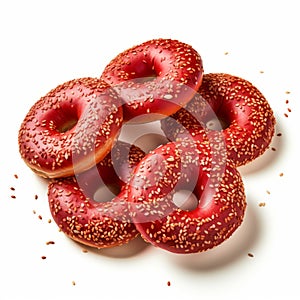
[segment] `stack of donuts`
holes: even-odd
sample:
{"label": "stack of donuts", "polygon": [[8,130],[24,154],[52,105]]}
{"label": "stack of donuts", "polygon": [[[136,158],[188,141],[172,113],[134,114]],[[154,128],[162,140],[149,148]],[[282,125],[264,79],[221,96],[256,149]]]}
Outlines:
{"label": "stack of donuts", "polygon": [[[19,131],[18,140],[21,157],[32,170],[44,178],[49,178],[48,193],[49,206],[54,220],[62,231],[73,240],[92,247],[105,248],[125,244],[140,234],[144,240],[157,247],[176,253],[192,253],[205,251],[219,245],[233,234],[243,221],[246,207],[246,197],[242,178],[237,168],[250,162],[264,153],[268,147],[274,134],[275,120],[271,107],[261,92],[249,82],[241,78],[224,73],[204,74],[202,58],[192,46],[173,39],[154,39],[133,47],[119,54],[107,65],[99,78],[78,78],[57,86],[35,103],[24,118]],[[123,124],[141,124],[147,122],[158,123],[168,142],[146,153],[136,146],[118,139]],[[95,193],[102,185],[111,191],[111,201],[99,201],[95,199]],[[184,192],[187,201],[194,199],[197,204],[192,208],[187,208],[174,201]]]}

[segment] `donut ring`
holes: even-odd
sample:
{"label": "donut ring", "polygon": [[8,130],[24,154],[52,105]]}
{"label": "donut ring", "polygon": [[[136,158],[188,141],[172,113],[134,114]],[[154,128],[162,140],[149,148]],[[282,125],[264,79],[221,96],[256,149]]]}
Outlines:
{"label": "donut ring", "polygon": [[[99,248],[106,248],[124,244],[136,237],[138,233],[130,217],[127,203],[128,197],[126,189],[126,183],[130,178],[134,166],[142,159],[144,155],[143,151],[136,147],[123,142],[118,142],[111,152],[96,166],[74,177],[55,179],[48,185],[48,199],[51,213],[55,221],[60,228],[67,236],[76,241],[89,246]],[[119,189],[117,196],[113,195],[111,201],[107,202],[95,202],[94,195],[98,188],[105,185],[110,189]]]}
{"label": "donut ring", "polygon": [[157,120],[162,118],[166,115],[174,113],[188,102],[196,92],[202,82],[203,70],[202,60],[199,54],[189,45],[176,40],[166,39],[154,39],[133,47],[117,55],[105,68],[101,78],[117,89],[121,96],[124,102],[124,119],[133,123],[137,123]]}
{"label": "donut ring", "polygon": [[[220,159],[216,164],[212,159],[211,149],[208,142],[196,143],[189,139],[178,142],[171,142],[155,149],[147,155],[141,161],[135,169],[133,177],[129,185],[129,198],[131,206],[132,216],[138,230],[144,239],[153,245],[174,253],[193,253],[205,251],[218,245],[232,235],[242,222],[246,206],[245,194],[242,179],[237,169],[232,166],[230,160]],[[178,190],[187,190],[194,193],[198,200],[198,204],[195,209],[188,211],[178,208],[174,203],[173,198]]]}
{"label": "donut ring", "polygon": [[20,154],[28,166],[40,176],[48,178],[66,177],[74,174],[74,169],[76,166],[76,172],[81,172],[93,166],[107,155],[111,148],[115,138],[118,134],[122,124],[122,111],[121,102],[116,93],[105,82],[95,78],[86,77],[69,81],[53,89],[33,105],[21,125],[18,138]]}
{"label": "donut ring", "polygon": [[[186,128],[194,139],[202,138],[201,130],[205,128],[208,135],[215,135],[222,134],[225,142],[228,159],[231,159],[236,167],[244,165],[250,162],[264,153],[271,141],[274,134],[276,121],[272,110],[266,99],[258,89],[249,82],[241,78],[227,74],[220,73],[204,74],[202,84],[194,98],[182,109],[170,117],[161,121],[162,129],[165,133],[174,139],[184,137],[182,126]],[[207,123],[214,115],[216,115],[221,122],[227,124],[227,127],[214,130],[207,129]]]}

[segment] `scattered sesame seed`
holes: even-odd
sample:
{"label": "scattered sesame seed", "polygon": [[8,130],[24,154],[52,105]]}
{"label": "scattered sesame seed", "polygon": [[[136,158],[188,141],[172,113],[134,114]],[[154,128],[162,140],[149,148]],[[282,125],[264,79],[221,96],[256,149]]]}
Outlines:
{"label": "scattered sesame seed", "polygon": [[265,192],[270,195],[272,193],[268,190]]}
{"label": "scattered sesame seed", "polygon": [[230,52],[226,51],[225,50],[224,55],[228,55],[229,53]]}
{"label": "scattered sesame seed", "polygon": [[15,195],[11,195],[12,200],[13,199],[16,199],[16,196]]}
{"label": "scattered sesame seed", "polygon": [[11,190],[14,191],[15,191],[15,188],[14,187],[10,187]]}
{"label": "scattered sesame seed", "polygon": [[34,198],[36,201],[38,199],[38,195],[35,195]]}
{"label": "scattered sesame seed", "polygon": [[14,176],[17,180],[19,178],[17,174],[14,174]]}
{"label": "scattered sesame seed", "polygon": [[37,217],[41,220],[42,220],[42,216],[40,215]]}
{"label": "scattered sesame seed", "polygon": [[282,173],[280,173],[279,176],[281,177],[285,174]]}
{"label": "scattered sesame seed", "polygon": [[49,225],[52,221],[51,219],[48,219],[48,220]]}
{"label": "scattered sesame seed", "polygon": [[169,281],[167,281],[167,286],[171,286],[171,282]]}
{"label": "scattered sesame seed", "polygon": [[248,256],[252,258],[253,256],[254,258],[254,254],[250,253],[248,253]]}
{"label": "scattered sesame seed", "polygon": [[280,137],[282,136],[282,133],[278,133],[277,136]]}
{"label": "scattered sesame seed", "polygon": [[74,287],[76,284],[76,283],[73,279],[72,284]]}
{"label": "scattered sesame seed", "polygon": [[48,241],[47,240],[46,245],[54,245],[56,243],[53,241]]}
{"label": "scattered sesame seed", "polygon": [[84,253],[88,253],[88,250],[86,249],[82,249],[83,254]]}
{"label": "scattered sesame seed", "polygon": [[287,119],[288,118],[288,114],[286,113],[284,113],[284,115]]}
{"label": "scattered sesame seed", "polygon": [[46,258],[46,256],[41,256],[41,259],[45,260]]}
{"label": "scattered sesame seed", "polygon": [[272,151],[276,151],[276,148],[274,147],[271,148]]}
{"label": "scattered sesame seed", "polygon": [[266,203],[264,202],[260,202],[259,205],[259,207],[265,207],[266,205]]}

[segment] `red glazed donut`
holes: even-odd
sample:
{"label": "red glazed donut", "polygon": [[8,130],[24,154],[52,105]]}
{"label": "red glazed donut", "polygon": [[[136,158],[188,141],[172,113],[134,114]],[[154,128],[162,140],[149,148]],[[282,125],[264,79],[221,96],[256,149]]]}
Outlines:
{"label": "red glazed donut", "polygon": [[[216,73],[204,75],[202,84],[194,98],[183,108],[169,118],[161,121],[163,131],[172,139],[174,139],[187,136],[182,127],[182,126],[188,130],[190,135],[195,139],[202,138],[203,133],[199,131],[206,127],[206,134],[212,137],[222,133],[225,142],[228,158],[232,160],[235,166],[239,166],[244,165],[263,154],[269,145],[274,134],[275,126],[275,120],[272,109],[267,101],[260,91],[249,82],[241,78],[226,74]],[[211,130],[207,128],[207,122],[216,116],[221,122],[226,124],[224,129],[220,126],[219,130]]]}
{"label": "red glazed donut", "polygon": [[203,71],[202,61],[200,56],[191,46],[176,40],[166,39],[154,39],[133,47],[121,53],[110,62],[105,68],[101,78],[117,88],[125,104],[124,108],[124,120],[136,123],[160,119],[165,115],[169,115],[174,113],[188,102],[196,92],[202,81]]}
{"label": "red glazed donut", "polygon": [[[144,153],[138,148],[122,142],[118,142],[111,152],[102,161],[92,168],[74,177],[55,179],[48,185],[48,197],[50,209],[54,220],[65,234],[74,240],[86,245],[98,248],[104,248],[116,246],[126,243],[135,237],[138,233],[130,217],[128,207],[126,186],[133,168],[143,157]],[[117,196],[113,195],[111,201],[107,202],[98,202],[94,200],[94,195],[98,188],[106,185],[110,190],[117,190]]]}
{"label": "red glazed donut", "polygon": [[120,100],[115,92],[105,82],[95,78],[82,78],[69,81],[55,88],[35,103],[26,116],[20,128],[18,137],[20,154],[26,163],[30,168],[41,176],[51,178],[72,176],[74,173],[74,168],[76,168],[76,172],[81,172],[93,166],[107,155],[110,150],[122,124],[122,109]]}
{"label": "red glazed donut", "polygon": [[[214,154],[216,159],[212,159],[212,150],[207,142],[203,142],[198,145],[189,138],[180,142],[171,142],[155,149],[147,155],[141,161],[135,169],[133,178],[129,184],[129,197],[133,219],[139,232],[145,240],[158,247],[176,253],[194,253],[204,251],[218,245],[228,238],[239,226],[242,222],[246,206],[243,182],[239,172],[232,166],[230,161],[218,156],[218,154]],[[189,211],[184,210],[174,205],[174,198],[177,192],[186,190],[195,195],[199,201],[196,208]]]}

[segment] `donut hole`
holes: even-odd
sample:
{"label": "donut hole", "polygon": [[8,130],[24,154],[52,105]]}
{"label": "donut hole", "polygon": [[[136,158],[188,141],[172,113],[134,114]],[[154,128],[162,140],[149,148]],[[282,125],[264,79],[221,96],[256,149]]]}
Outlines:
{"label": "donut hole", "polygon": [[55,109],[54,109],[48,114],[47,118],[49,122],[49,128],[56,131],[60,133],[64,133],[74,128],[78,122],[78,117],[77,110],[75,110],[75,108],[67,106],[62,106],[62,107]]}
{"label": "donut hole", "polygon": [[75,127],[76,123],[77,125],[78,120],[77,118],[74,118],[70,119],[65,122],[58,127],[57,126],[57,131],[61,133],[67,132],[68,131]]}
{"label": "donut hole", "polygon": [[150,82],[157,78],[156,74],[152,74],[142,77],[136,78],[135,81],[137,83],[143,84],[149,82]]}
{"label": "donut hole", "polygon": [[179,190],[174,193],[172,200],[175,205],[182,210],[187,211],[191,211],[195,210],[198,206],[198,199],[196,195],[192,192],[188,190]]}
{"label": "donut hole", "polygon": [[215,116],[207,121],[206,122],[205,127],[210,130],[221,131],[229,127],[229,123],[226,119]]}
{"label": "donut hole", "polygon": [[134,79],[134,82],[139,83],[143,83],[151,81],[158,77],[159,74],[155,68],[154,63],[151,59],[149,62],[149,58],[145,59],[144,57],[136,57],[136,59],[133,59],[130,64],[129,63],[125,69],[125,72],[129,73],[130,79]]}
{"label": "donut hole", "polygon": [[109,184],[107,185],[103,185],[98,188],[95,192],[93,196],[93,200],[99,203],[102,203],[109,202],[119,194],[121,189],[120,188],[117,184]]}

